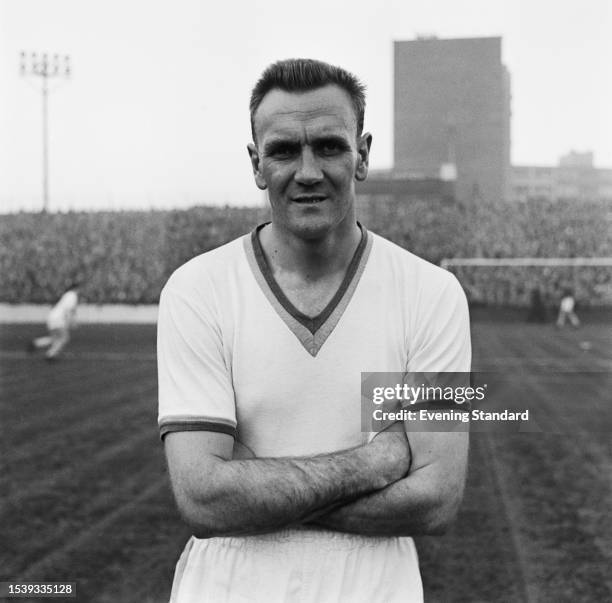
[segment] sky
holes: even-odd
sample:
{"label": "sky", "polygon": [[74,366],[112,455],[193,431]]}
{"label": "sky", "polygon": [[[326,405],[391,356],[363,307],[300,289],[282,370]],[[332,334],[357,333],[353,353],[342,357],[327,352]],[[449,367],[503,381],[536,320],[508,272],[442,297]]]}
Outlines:
{"label": "sky", "polygon": [[559,157],[571,150],[593,151],[597,167],[612,167],[612,80],[608,63],[612,54],[612,4],[607,0],[351,0],[269,1],[139,0],[0,0],[0,211],[38,210],[42,203],[42,101],[40,78],[19,75],[19,51],[70,54],[72,78],[52,81],[49,97],[49,180],[50,210],[188,207],[197,204],[261,205],[266,201],[253,182],[246,146],[250,139],[248,103],[251,88],[265,67],[276,59],[303,56],[338,64],[357,74],[368,87],[365,128],[373,134],[371,168],[392,167],[393,75],[392,42],[430,34],[440,38],[502,36],[503,60],[512,77],[512,163],[556,166]]}

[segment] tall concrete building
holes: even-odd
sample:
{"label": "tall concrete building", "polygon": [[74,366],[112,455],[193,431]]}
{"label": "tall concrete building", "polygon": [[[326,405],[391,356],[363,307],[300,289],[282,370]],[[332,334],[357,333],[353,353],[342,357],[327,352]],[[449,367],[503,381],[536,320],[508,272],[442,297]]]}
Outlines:
{"label": "tall concrete building", "polygon": [[501,37],[454,39],[422,38],[412,41],[396,41],[394,45],[394,174],[408,178],[435,178],[454,181],[456,198],[465,201],[486,199],[494,202],[508,199],[510,172],[510,77],[501,60]]}

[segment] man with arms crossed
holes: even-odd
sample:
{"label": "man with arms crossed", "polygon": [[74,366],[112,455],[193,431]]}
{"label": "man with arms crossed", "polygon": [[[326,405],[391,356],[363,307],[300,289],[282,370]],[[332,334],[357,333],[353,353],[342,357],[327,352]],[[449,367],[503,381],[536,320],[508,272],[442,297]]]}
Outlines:
{"label": "man with arms crossed", "polygon": [[385,431],[372,438],[361,430],[361,371],[469,371],[471,354],[467,304],[455,277],[366,230],[356,221],[354,184],[366,177],[372,135],[363,132],[364,87],[347,71],[318,61],[295,59],[270,65],[254,88],[251,100],[252,143],[247,145],[256,184],[269,195],[273,220],[247,235],[193,259],[173,273],[161,295],[158,333],[159,423],[178,509],[194,532],[176,567],[171,602],[363,602],[422,601],[422,588],[413,535],[441,533],[455,516],[464,487],[468,442],[467,433]]}

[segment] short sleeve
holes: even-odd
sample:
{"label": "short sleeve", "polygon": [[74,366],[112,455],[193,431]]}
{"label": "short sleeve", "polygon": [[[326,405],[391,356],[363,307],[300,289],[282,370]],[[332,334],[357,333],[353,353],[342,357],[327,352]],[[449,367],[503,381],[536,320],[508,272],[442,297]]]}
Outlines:
{"label": "short sleeve", "polygon": [[224,357],[222,335],[219,325],[209,304],[194,292],[177,290],[170,280],[162,292],[159,306],[157,346],[159,400],[159,414],[158,421],[161,437],[172,431],[212,431],[226,433],[235,437],[236,427],[235,399],[230,374]]}
{"label": "short sleeve", "polygon": [[431,291],[422,299],[421,310],[417,318],[414,337],[408,343],[409,354],[407,372],[428,372],[435,373],[446,372],[469,373],[471,369],[471,343],[468,305],[464,292],[455,276],[447,272],[442,287]]}

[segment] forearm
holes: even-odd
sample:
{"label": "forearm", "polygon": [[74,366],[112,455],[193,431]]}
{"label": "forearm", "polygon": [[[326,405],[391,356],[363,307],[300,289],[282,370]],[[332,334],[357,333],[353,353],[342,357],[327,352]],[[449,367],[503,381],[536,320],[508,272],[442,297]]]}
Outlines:
{"label": "forearm", "polygon": [[380,453],[374,454],[372,444],[328,455],[302,458],[223,460],[213,463],[206,476],[181,489],[183,495],[179,505],[197,537],[262,533],[310,520],[336,506],[346,503],[385,487],[405,474],[407,467],[401,472],[398,463],[396,468]]}
{"label": "forearm", "polygon": [[370,535],[382,535],[411,536],[442,533],[454,519],[462,498],[467,470],[469,435],[464,426],[460,424],[454,432],[413,432],[408,434],[412,453],[412,468],[408,476],[379,491],[358,499],[316,519],[317,525],[340,531]]}
{"label": "forearm", "polygon": [[457,486],[440,491],[432,489],[431,481],[424,475],[414,474],[383,489],[360,498],[319,517],[308,523],[337,531],[382,536],[411,536],[443,533],[455,515],[461,500],[463,487]]}

